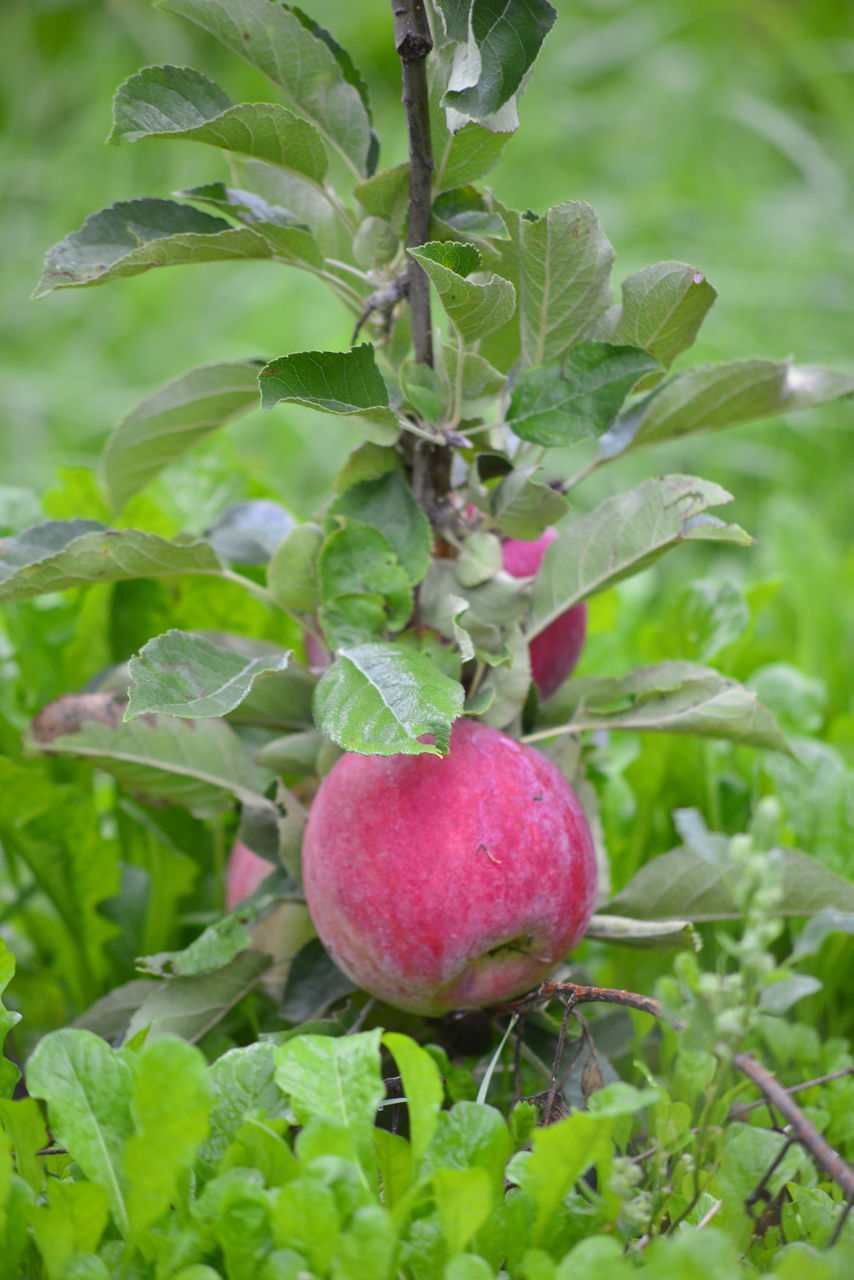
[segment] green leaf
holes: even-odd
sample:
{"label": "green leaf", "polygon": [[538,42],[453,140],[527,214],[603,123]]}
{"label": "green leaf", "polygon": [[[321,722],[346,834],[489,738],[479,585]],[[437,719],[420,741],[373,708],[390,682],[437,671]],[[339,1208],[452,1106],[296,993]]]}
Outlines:
{"label": "green leaf", "polygon": [[[0,1056],[0,1098],[11,1098],[20,1075],[19,1069],[6,1058]],[[0,997],[5,991],[15,972],[15,958],[0,937]],[[0,1053],[2,1050],[6,1037],[14,1026],[20,1021],[21,1013],[6,1010],[0,998]]]}
{"label": "green leaf", "polygon": [[515,289],[511,283],[493,274],[485,283],[478,283],[464,278],[472,271],[480,268],[481,258],[474,246],[451,241],[429,243],[406,251],[423,267],[435,288],[450,319],[464,342],[472,343],[501,327],[514,313],[516,302]]}
{"label": "green leaf", "polygon": [[318,555],[324,540],[323,532],[319,525],[308,523],[295,527],[280,544],[270,561],[267,571],[268,588],[276,604],[285,610],[308,613],[315,609],[321,600],[318,576]]}
{"label": "green leaf", "polygon": [[790,749],[773,716],[751,691],[735,680],[722,676],[712,669],[681,661],[670,661],[636,669],[620,679],[589,677],[569,681],[549,705],[547,716],[552,723],[568,719],[574,730],[624,729],[684,734],[715,738],[789,753]]}
{"label": "green leaf", "polygon": [[137,1033],[148,1028],[146,1044],[162,1036],[178,1036],[191,1043],[199,1040],[222,1020],[235,1005],[256,986],[271,963],[271,956],[252,950],[240,952],[229,965],[214,972],[191,976],[181,976],[165,980],[148,996],[132,1016],[125,1035],[125,1042],[132,1040]]}
{"label": "green leaf", "polygon": [[580,1176],[592,1165],[609,1154],[614,1121],[612,1117],[578,1111],[556,1123],[534,1131],[532,1151],[523,1164],[515,1160],[510,1166],[509,1175],[536,1204],[536,1223],[533,1234],[533,1244],[541,1241],[552,1216]]}
{"label": "green leaf", "polygon": [[199,1151],[198,1160],[207,1173],[215,1167],[243,1124],[252,1120],[260,1121],[285,1114],[285,1100],[275,1082],[274,1046],[269,1042],[263,1041],[227,1051],[210,1066],[208,1076],[213,1096],[209,1117],[209,1131]]}
{"label": "green leaf", "polygon": [[281,88],[296,110],[322,132],[357,176],[369,172],[370,153],[374,150],[369,114],[361,85],[353,84],[356,74],[347,56],[326,33],[298,10],[276,0],[158,0],[157,7],[194,21],[267,76]]}
{"label": "green leaf", "polygon": [[0,600],[17,600],[97,582],[114,582],[140,578],[170,577],[185,573],[219,575],[224,571],[208,542],[201,540],[170,540],[134,529],[112,530],[94,521],[74,519],[67,521],[51,521],[23,532],[15,538],[0,540]]}
{"label": "green leaf", "polygon": [[408,202],[409,165],[402,164],[380,172],[353,187],[353,195],[368,215],[380,217],[387,221],[396,229],[400,230],[406,218]]}
{"label": "green leaf", "polygon": [[143,70],[125,80],[116,93],[113,104],[113,128],[107,142],[132,142],[149,136],[195,140],[262,160],[294,171],[313,182],[322,184],[327,172],[327,157],[322,140],[314,127],[280,105],[268,103],[245,103],[237,105],[212,81],[197,71],[173,66],[154,66]]}
{"label": "green leaf", "polygon": [[237,361],[201,366],[172,380],[145,398],[122,418],[107,441],[102,457],[103,472],[112,503],[118,509],[154,479],[161,471],[214,431],[259,403],[257,379],[259,364],[253,361]]}
{"label": "green leaf", "polygon": [[290,650],[247,661],[229,649],[213,644],[200,635],[172,629],[149,641],[129,663],[129,675],[132,683],[124,719],[129,721],[151,712],[190,718],[222,716],[239,705],[252,689],[274,672],[285,670],[291,655]]}
{"label": "green leaf", "polygon": [[[643,919],[675,918],[699,922],[713,920],[740,919],[741,913],[727,885],[727,864],[717,865],[694,850],[682,847],[650,860],[607,906],[609,911]],[[806,854],[790,849],[777,849],[766,855],[779,867],[783,901],[774,910],[785,916],[810,916],[832,907],[845,912],[854,910],[854,889],[849,882],[827,870]]]}
{"label": "green leaf", "polygon": [[519,256],[518,306],[520,319],[523,367],[528,368],[562,360],[571,346],[584,336],[593,322],[607,306],[610,299],[609,280],[614,254],[591,206],[583,202],[567,202],[551,209],[533,222],[524,217],[518,220]]}
{"label": "green leaf", "polygon": [[67,1149],[88,1179],[106,1188],[113,1214],[124,1235],[128,1234],[127,1185],[124,1173],[124,1147],[134,1129],[131,1108],[133,1079],[129,1063],[97,1036],[88,1031],[66,1028],[48,1034],[39,1042],[27,1065],[27,1083],[29,1092],[47,1103],[50,1128],[56,1142]]}
{"label": "green leaf", "polygon": [[284,993],[279,1009],[280,1016],[296,1024],[308,1022],[321,1017],[330,1005],[356,989],[356,985],[334,962],[325,949],[319,938],[312,938],[302,946],[289,967]]}
{"label": "green leaf", "polygon": [[465,1100],[455,1103],[451,1110],[440,1112],[433,1140],[426,1154],[424,1172],[434,1174],[438,1170],[448,1169],[455,1170],[476,1167],[486,1171],[496,1192],[503,1186],[506,1164],[511,1152],[510,1134],[503,1118],[496,1109],[480,1103]]}
{"label": "green leaf", "polygon": [[273,251],[265,238],[250,228],[234,228],[224,220],[171,200],[155,198],[143,198],[117,203],[90,216],[79,231],[74,232],[48,250],[42,275],[33,296],[39,298],[56,289],[96,285],[113,279],[135,275],[155,267],[211,262],[271,258]]}
{"label": "green leaf", "polygon": [[[472,0],[469,9],[465,43],[457,62],[457,74],[453,74],[444,101],[461,114],[480,119],[493,115],[518,92],[525,76],[537,57],[542,43],[556,18],[556,10],[545,0]],[[463,8],[453,0],[438,0],[443,13],[454,14],[448,35],[453,39],[461,37]]]}
{"label": "green leaf", "polygon": [[716,291],[696,268],[680,262],[666,261],[647,267],[621,281],[622,302],[603,316],[596,326],[595,335],[611,342],[624,343],[641,348],[655,357],[664,369],[669,368],[675,358],[693,344],[705,316],[717,297]]}
{"label": "green leaf", "polygon": [[268,499],[250,499],[230,504],[204,532],[220,559],[243,565],[266,565],[283,540],[296,524],[290,512],[279,503]]}
{"label": "green leaf", "polygon": [[377,1109],[385,1094],[385,1088],[380,1072],[379,1048],[382,1031],[377,1029],[344,1037],[301,1035],[290,1040],[275,1049],[276,1082],[289,1097],[297,1122],[304,1125],[313,1119],[334,1123],[347,1131],[354,1152],[366,1173],[373,1166],[373,1148],[372,1133]]}
{"label": "green leaf", "polygon": [[46,1204],[34,1207],[29,1215],[33,1233],[49,1277],[63,1277],[76,1275],[67,1265],[74,1254],[93,1253],[97,1248],[109,1220],[109,1201],[104,1187],[92,1182],[61,1181],[55,1178],[48,1178],[45,1185]]}
{"label": "green leaf", "polygon": [[528,631],[529,639],[538,634],[558,616],[583,599],[638,572],[681,541],[700,539],[722,540],[748,546],[753,540],[738,527],[712,523],[703,514],[708,508],[732,501],[731,495],[713,483],[688,476],[673,475],[650,479],[627,493],[610,498],[562,532],[547,549],[535,581],[531,618]]}
{"label": "green leaf", "polygon": [[629,346],[616,346],[603,342],[585,341],[572,349],[561,367],[550,366],[521,373],[515,383],[506,421],[522,439],[548,447],[563,447],[584,438],[601,434],[612,425],[626,396],[644,375],[657,367],[657,361],[639,349]]}
{"label": "green leaf", "polygon": [[498,161],[511,135],[506,132],[496,132],[471,122],[454,133],[447,133],[441,150],[437,149],[433,179],[433,189],[437,194],[469,184],[483,177]]}
{"label": "green leaf", "polygon": [[807,922],[796,942],[790,957],[793,960],[817,953],[826,938],[836,933],[854,934],[854,912],[840,910],[835,907],[827,907]]}
{"label": "green leaf", "polygon": [[584,936],[611,943],[643,949],[662,947],[677,947],[696,950],[700,949],[701,941],[691,922],[683,920],[639,920],[607,913],[592,915]]}
{"label": "green leaf", "polygon": [[417,1169],[431,1143],[438,1121],[443,1099],[443,1085],[437,1068],[431,1056],[409,1037],[396,1032],[385,1032],[381,1043],[392,1053],[403,1081],[403,1091],[406,1098],[413,1166]]}
{"label": "green leaf", "polygon": [[395,469],[375,479],[365,480],[346,489],[327,511],[330,517],[343,516],[377,530],[384,535],[414,585],[422,579],[430,563],[433,549],[433,535],[429,521],[414,497],[402,473]]}
{"label": "green leaf", "polygon": [[488,1174],[484,1169],[476,1167],[452,1169],[438,1169],[433,1176],[433,1193],[439,1217],[449,1252],[452,1256],[461,1252],[487,1219],[494,1205],[494,1187]]}
{"label": "green leaf", "polygon": [[200,1051],[178,1039],[163,1038],[147,1042],[133,1061],[134,1087],[131,1105],[136,1130],[126,1144],[125,1165],[129,1188],[127,1204],[132,1235],[137,1238],[179,1199],[179,1181],[192,1164],[196,1151],[207,1134],[212,1097],[205,1058]]}
{"label": "green leaf", "polygon": [[253,765],[246,749],[228,723],[212,718],[201,732],[192,722],[173,717],[147,717],[123,724],[124,699],[110,694],[65,695],[44,709],[33,723],[32,734],[35,747],[43,753],[84,757],[115,776],[127,790],[159,802],[183,805],[198,813],[210,814],[228,805],[230,795],[249,803],[257,803],[269,777]]}
{"label": "green leaf", "polygon": [[400,432],[398,421],[389,404],[388,390],[375,361],[373,347],[368,343],[343,352],[307,352],[281,357],[267,364],[261,371],[262,408],[269,410],[282,401],[296,402],[326,413],[358,417],[362,423],[361,430],[368,440],[381,444],[394,443]]}
{"label": "green leaf", "polygon": [[318,559],[319,574],[324,603],[319,614],[332,648],[381,638],[386,630],[399,631],[405,626],[411,614],[413,601],[409,578],[383,534],[367,525],[348,521],[344,527],[331,534],[324,543]]}
{"label": "green leaf", "polygon": [[[462,714],[464,695],[462,686],[441,673],[427,657],[414,650],[390,644],[375,643],[361,645],[343,651],[321,679],[315,692],[314,707],[318,729],[344,749],[370,755],[422,754],[447,754],[451,724]],[[418,741],[426,735],[433,735],[435,743]]]}
{"label": "green leaf", "polygon": [[615,457],[629,449],[814,406],[854,395],[854,375],[815,366],[796,366],[789,361],[754,358],[717,364],[700,365],[679,374],[622,415],[600,443],[600,458],[605,459]]}

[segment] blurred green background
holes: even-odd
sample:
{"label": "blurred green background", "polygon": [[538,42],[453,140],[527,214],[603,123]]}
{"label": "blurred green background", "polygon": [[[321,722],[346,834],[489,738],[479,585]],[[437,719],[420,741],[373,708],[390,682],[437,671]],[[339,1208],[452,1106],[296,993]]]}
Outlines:
{"label": "blurred green background", "polygon": [[[557,0],[558,16],[521,107],[522,127],[489,180],[502,200],[538,211],[569,197],[592,202],[618,252],[616,278],[664,257],[688,261],[705,272],[721,294],[688,361],[758,354],[843,365],[850,360],[852,282],[850,199],[854,40],[851,6],[832,0]],[[225,175],[223,161],[215,150],[175,141],[104,149],[115,85],[143,65],[166,61],[196,67],[219,80],[235,100],[275,96],[265,80],[190,24],[152,9],[147,0],[4,0],[0,8],[0,104],[3,186],[0,489],[5,507],[27,501],[16,488],[64,488],[51,510],[65,514],[87,487],[64,468],[91,467],[114,421],[142,395],[198,362],[348,344],[350,321],[313,278],[255,263],[150,273],[96,290],[66,291],[33,305],[28,299],[46,247],[113,200],[162,194]],[[696,572],[731,576],[765,595],[744,665],[787,660],[826,684],[822,731],[846,753],[854,743],[847,658],[854,646],[854,568],[850,488],[846,483],[853,413],[846,403],[649,451],[603,471],[578,493],[581,507],[654,471],[696,471],[737,493],[732,515],[758,536],[755,552],[731,554],[701,549],[600,604],[584,667],[605,672],[638,660],[636,625]],[[164,477],[157,494],[176,520],[195,530],[228,501],[252,492],[273,492],[303,516],[310,514],[354,438],[343,425],[290,408],[244,419]],[[309,0],[305,7],[349,49],[371,85],[385,166],[404,159],[398,71],[386,0]],[[749,676],[732,653],[733,674]]]}

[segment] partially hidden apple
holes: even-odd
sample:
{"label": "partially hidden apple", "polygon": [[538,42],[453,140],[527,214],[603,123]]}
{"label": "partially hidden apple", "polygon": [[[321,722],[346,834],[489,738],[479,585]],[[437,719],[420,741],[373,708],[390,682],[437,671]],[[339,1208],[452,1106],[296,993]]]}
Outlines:
{"label": "partially hidden apple", "polygon": [[[541,700],[545,700],[556,691],[577,665],[585,639],[588,606],[583,602],[572,607],[559,616],[531,641],[530,652],[532,677]],[[508,539],[502,543],[503,569],[514,577],[527,577],[537,573],[546,549],[557,535],[557,531],[551,527],[536,541]]]}
{"label": "partially hidden apple", "polygon": [[[299,903],[284,903],[265,917],[249,926],[252,949],[271,955],[274,964],[264,975],[263,985],[273,999],[280,998],[291,961],[302,946],[314,936],[314,928],[307,908]],[[233,910],[261,884],[274,868],[270,862],[256,854],[240,840],[234,842],[229,856],[226,877],[226,906],[229,911]]]}
{"label": "partially hidden apple", "polygon": [[453,725],[449,755],[342,756],[325,778],[312,804],[303,846],[303,876],[308,905],[320,938],[338,965],[361,987],[398,1008],[428,1015],[498,1003],[538,985],[571,950],[582,935],[593,912],[597,885],[596,861],[589,827],[573,789],[544,755],[493,728],[466,717]]}

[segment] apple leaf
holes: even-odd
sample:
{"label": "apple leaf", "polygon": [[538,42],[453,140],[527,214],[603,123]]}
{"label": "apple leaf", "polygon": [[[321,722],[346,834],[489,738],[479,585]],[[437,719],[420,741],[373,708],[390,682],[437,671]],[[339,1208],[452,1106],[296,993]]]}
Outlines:
{"label": "apple leaf", "polygon": [[281,543],[296,525],[290,512],[279,503],[268,499],[249,499],[230,504],[204,532],[219,557],[223,560],[242,565],[267,565]]}
{"label": "apple leaf", "polygon": [[[2,996],[15,973],[15,960],[2,938],[0,938],[0,1054],[6,1037],[11,1030],[20,1020],[22,1015],[16,1012],[7,1010],[3,1005]],[[0,1098],[11,1098],[21,1072],[14,1064],[4,1057],[0,1056]]]}
{"label": "apple leaf", "polygon": [[172,200],[146,197],[117,203],[90,216],[79,231],[74,232],[48,250],[42,275],[33,296],[39,298],[58,288],[91,286],[117,278],[135,275],[155,267],[222,261],[272,258],[273,250],[265,238],[250,228],[234,228],[224,220]]}
{"label": "apple leaf", "polygon": [[327,156],[321,137],[313,126],[276,103],[244,103],[236,106],[219,86],[196,70],[172,66],[152,66],[132,75],[117,90],[113,104],[113,128],[107,142],[132,142],[148,136],[195,140],[245,155],[292,170],[314,183],[323,183],[327,169]]}
{"label": "apple leaf", "polygon": [[[369,755],[420,754],[446,755],[452,723],[462,714],[464,694],[461,684],[442,674],[426,656],[412,649],[384,643],[370,643],[343,650],[321,679],[315,692],[314,707],[317,726],[326,736],[346,750]],[[433,735],[435,743],[418,741],[427,735]]]}
{"label": "apple leaf", "polygon": [[817,366],[796,366],[789,361],[754,358],[715,364],[700,365],[681,373],[655,390],[643,401],[630,407],[600,441],[600,459],[605,460],[621,455],[626,450],[809,407],[854,395],[854,375]]}
{"label": "apple leaf", "polygon": [[676,356],[693,344],[703,320],[717,297],[716,291],[696,268],[680,262],[666,261],[647,267],[623,280],[621,284],[622,301],[604,315],[594,329],[594,335],[610,342],[624,343],[641,348],[655,357],[664,369],[669,368]]}
{"label": "apple leaf", "polygon": [[444,145],[434,146],[436,152],[433,188],[436,194],[460,187],[482,178],[497,162],[511,135],[487,129],[472,121],[453,134],[447,133],[444,140]]}
{"label": "apple leaf", "polygon": [[51,1133],[55,1141],[67,1149],[86,1177],[107,1189],[112,1212],[125,1235],[129,1228],[127,1208],[127,1184],[124,1167],[124,1148],[135,1128],[131,1108],[133,1076],[129,1063],[94,1033],[80,1029],[65,1028],[47,1034],[36,1047],[27,1065],[27,1083],[30,1094],[46,1102]]}
{"label": "apple leaf", "polygon": [[471,272],[480,269],[482,256],[473,245],[448,241],[430,242],[407,251],[424,269],[437,292],[447,314],[463,341],[470,344],[499,328],[509,320],[515,309],[515,289],[510,282],[494,274],[483,284],[466,279]]}
{"label": "apple leaf", "polygon": [[791,753],[790,749],[773,716],[751,690],[711,669],[680,661],[671,661],[640,668],[619,679],[588,677],[569,681],[545,708],[547,718],[571,716],[563,730],[629,729],[684,734],[724,739],[738,743]]}
{"label": "apple leaf", "polygon": [[147,1043],[165,1035],[176,1035],[191,1043],[198,1041],[220,1021],[250,991],[255,987],[272,962],[271,956],[249,950],[240,952],[229,964],[215,972],[169,978],[158,984],[132,1016],[125,1035],[125,1043],[138,1033],[148,1027]]}
{"label": "apple leaf", "polygon": [[753,539],[737,526],[723,524],[703,515],[708,508],[731,502],[733,496],[711,482],[689,476],[673,475],[647,480],[633,490],[608,499],[559,534],[546,551],[535,582],[528,636],[532,639],[562,613],[581,600],[644,569],[659,556],[682,541],[698,539],[720,540],[749,546]]}
{"label": "apple leaf", "polygon": [[219,427],[260,403],[257,378],[260,363],[252,361],[236,361],[201,366],[177,377],[146,397],[122,418],[107,441],[102,457],[104,475],[113,505],[120,508],[164,469]]}
{"label": "apple leaf", "polygon": [[304,352],[281,357],[269,363],[261,370],[260,381],[263,409],[269,410],[282,401],[295,402],[325,413],[357,417],[367,439],[379,444],[392,444],[400,434],[399,422],[389,404],[388,390],[376,363],[371,344],[363,344],[348,351],[338,352]]}
{"label": "apple leaf", "polygon": [[201,636],[175,629],[149,641],[129,663],[129,675],[132,683],[124,719],[130,721],[150,712],[189,718],[221,716],[237,707],[257,684],[275,672],[286,668],[291,655],[290,651],[267,655],[247,661],[231,650],[215,644]]}
{"label": "apple leaf", "polygon": [[383,218],[395,229],[400,230],[406,218],[408,205],[409,165],[401,164],[379,172],[353,187],[353,195],[367,214]]}
{"label": "apple leaf", "polygon": [[232,795],[247,803],[258,803],[270,776],[253,765],[246,750],[232,728],[222,720],[210,719],[202,729],[190,721],[171,716],[147,716],[128,723],[122,722],[125,698],[109,693],[68,694],[45,707],[31,725],[32,745],[45,754],[73,756],[88,759],[115,776],[122,786],[157,803],[180,804],[197,813],[210,814],[227,806]]}
{"label": "apple leaf", "polygon": [[592,915],[584,936],[611,943],[643,949],[659,947],[676,947],[685,949],[700,950],[701,941],[690,920],[640,920],[608,913]]}
{"label": "apple leaf", "polygon": [[376,478],[363,481],[349,487],[334,502],[327,512],[330,517],[344,516],[381,532],[391,546],[413,585],[422,579],[429,566],[433,549],[433,535],[430,523],[400,471],[394,470]]}
{"label": "apple leaf", "polygon": [[[348,520],[344,527],[337,530],[324,541],[318,560],[319,577],[324,601],[321,611],[321,620],[334,648],[375,638],[380,639],[386,628],[396,632],[404,627],[412,611],[412,595],[409,576],[398,560],[389,542],[378,529]],[[340,606],[342,598],[351,601],[353,606],[345,611],[345,630],[332,626],[329,606]],[[360,610],[359,606],[375,599],[378,603],[377,609]],[[352,628],[355,636],[348,639],[344,633]],[[354,637],[364,628],[366,633],[359,639]]]}
{"label": "apple leaf", "polygon": [[636,347],[612,345],[606,342],[584,341],[572,349],[561,366],[549,366],[521,373],[515,382],[506,422],[521,439],[547,447],[563,447],[578,440],[603,433],[612,425],[626,396],[643,376],[658,367],[657,360]]}
{"label": "apple leaf", "polygon": [[494,115],[517,93],[557,15],[555,9],[545,0],[473,0],[465,6],[457,0],[438,0],[448,38],[461,44],[456,62],[460,72],[453,78],[443,102],[462,115],[481,119]]}
{"label": "apple leaf", "polygon": [[323,532],[318,524],[308,523],[295,527],[280,544],[268,565],[267,574],[268,587],[275,602],[286,611],[309,612],[316,608],[320,601],[320,586],[318,576],[318,555],[324,540]]}
{"label": "apple leaf", "polygon": [[356,984],[335,964],[318,937],[311,939],[302,946],[289,967],[283,996],[279,1008],[279,1016],[295,1024],[314,1020],[322,1016],[331,1004],[356,990]]}
{"label": "apple leaf", "polygon": [[[697,922],[740,918],[741,912],[727,885],[728,865],[713,862],[692,849],[681,847],[650,860],[608,904],[608,910],[639,919],[679,919]],[[845,911],[854,910],[854,886],[802,852],[790,849],[776,849],[765,855],[779,866],[783,899],[774,911],[786,916],[812,916],[830,907]]]}
{"label": "apple leaf", "polygon": [[[301,663],[290,660],[287,670],[272,671],[263,681],[253,684],[243,701],[226,716],[229,722],[258,726],[282,731],[303,729],[312,726],[311,700],[316,680]],[[265,646],[264,652],[245,649],[245,660],[271,653],[282,654],[278,646]],[[215,635],[217,642],[222,640],[222,635]]]}
{"label": "apple leaf", "polygon": [[187,573],[221,576],[223,567],[209,544],[202,540],[172,541],[134,529],[112,530],[95,521],[74,520],[46,522],[13,538],[0,540],[0,600],[18,600],[92,583],[166,577]]}
{"label": "apple leaf", "polygon": [[274,0],[158,0],[157,7],[192,20],[216,37],[221,43],[269,77],[285,94],[295,109],[324,135],[358,177],[370,172],[375,145],[364,85],[345,52],[324,31],[299,10]]}
{"label": "apple leaf", "polygon": [[519,285],[518,293],[523,369],[562,360],[571,346],[585,336],[593,320],[606,309],[610,301],[609,280],[614,253],[591,206],[583,202],[567,202],[551,209],[533,222],[524,217],[518,219]]}

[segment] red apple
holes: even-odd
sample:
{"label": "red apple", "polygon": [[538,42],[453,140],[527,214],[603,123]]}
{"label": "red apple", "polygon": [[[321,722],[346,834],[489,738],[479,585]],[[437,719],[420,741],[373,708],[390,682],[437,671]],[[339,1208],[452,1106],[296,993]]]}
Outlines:
{"label": "red apple", "polygon": [[[262,985],[274,1001],[280,999],[291,962],[302,946],[315,935],[308,910],[300,903],[283,903],[269,915],[249,927],[252,949],[271,955],[274,962],[264,975]],[[274,869],[270,862],[256,854],[240,841],[234,841],[229,857],[226,880],[226,907],[230,911],[251,894]]]}
{"label": "red apple", "polygon": [[234,842],[228,859],[226,890],[226,906],[228,911],[232,910],[242,901],[251,894],[274,869],[272,863],[256,854],[239,840]]}
{"label": "red apple", "polygon": [[[532,677],[541,700],[545,700],[555,692],[571,673],[577,664],[584,642],[586,631],[587,605],[583,602],[572,607],[558,617],[531,641],[530,650]],[[502,544],[503,568],[514,577],[527,577],[537,573],[546,549],[557,535],[557,531],[551,527],[536,541],[509,539]]]}
{"label": "red apple", "polygon": [[543,755],[495,729],[468,718],[454,724],[449,755],[342,756],[324,780],[312,804],[303,846],[303,875],[308,904],[319,935],[338,965],[366,990],[397,1007],[427,1015],[497,1003],[538,985],[582,936],[595,906],[596,866],[592,839],[583,811],[571,787]]}

